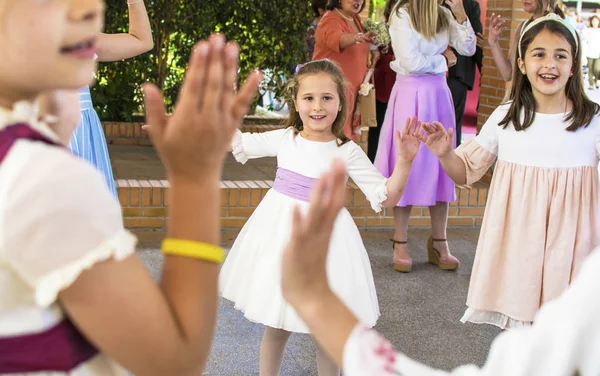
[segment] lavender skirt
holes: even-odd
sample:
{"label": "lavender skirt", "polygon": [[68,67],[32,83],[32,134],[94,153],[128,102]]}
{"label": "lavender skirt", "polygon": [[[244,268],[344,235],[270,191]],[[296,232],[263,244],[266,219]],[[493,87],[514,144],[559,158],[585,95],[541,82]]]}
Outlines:
{"label": "lavender skirt", "polygon": [[[447,85],[445,75],[434,75],[418,76],[398,75],[392,90],[380,135],[378,148],[374,164],[385,177],[389,177],[394,169],[397,154],[395,147],[394,130],[402,130],[408,117],[417,116],[418,120],[425,122],[440,121],[446,129],[455,127],[455,121],[454,108],[450,91]],[[405,191],[397,206],[432,206],[439,202],[455,202],[455,184],[443,170],[438,159],[422,144],[416,158],[413,163]]]}

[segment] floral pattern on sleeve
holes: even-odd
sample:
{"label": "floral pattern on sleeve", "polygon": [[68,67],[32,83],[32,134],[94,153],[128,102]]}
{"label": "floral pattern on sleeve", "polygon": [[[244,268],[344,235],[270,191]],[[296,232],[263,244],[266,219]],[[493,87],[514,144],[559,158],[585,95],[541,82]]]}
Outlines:
{"label": "floral pattern on sleeve", "polygon": [[396,365],[399,354],[392,344],[376,331],[360,325],[354,329],[345,346],[343,359],[343,363],[344,374],[350,376],[358,375],[366,376],[403,375],[396,369]]}

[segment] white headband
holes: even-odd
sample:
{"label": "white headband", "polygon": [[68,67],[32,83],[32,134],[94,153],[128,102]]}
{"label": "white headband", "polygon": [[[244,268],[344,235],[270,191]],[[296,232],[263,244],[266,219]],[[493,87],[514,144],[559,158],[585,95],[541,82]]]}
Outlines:
{"label": "white headband", "polygon": [[522,58],[521,43],[522,39],[525,33],[535,26],[543,22],[550,21],[554,21],[559,23],[566,27],[570,32],[575,40],[576,48],[576,53],[578,48],[578,40],[576,31],[564,20],[561,17],[554,13],[550,13],[545,16],[537,18],[528,24],[521,33],[519,38],[518,45],[518,56]]}

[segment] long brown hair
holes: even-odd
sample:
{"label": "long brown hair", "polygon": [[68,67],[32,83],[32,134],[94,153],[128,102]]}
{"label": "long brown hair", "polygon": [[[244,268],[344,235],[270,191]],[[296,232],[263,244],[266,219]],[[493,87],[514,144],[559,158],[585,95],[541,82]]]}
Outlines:
{"label": "long brown hair", "polygon": [[447,29],[450,25],[449,12],[440,5],[438,4],[437,0],[400,0],[395,8],[397,14],[402,7],[406,7],[413,28],[427,39],[431,39],[435,37],[437,33],[441,32]]}
{"label": "long brown hair", "polygon": [[297,110],[294,101],[297,97],[300,85],[303,79],[311,75],[322,74],[327,74],[335,82],[340,102],[341,109],[338,114],[332,125],[332,132],[337,138],[339,147],[350,140],[344,135],[344,127],[348,114],[348,107],[347,98],[345,92],[346,84],[341,71],[337,64],[327,59],[313,60],[299,67],[294,77],[287,82],[284,93],[289,110],[289,115],[285,124],[285,128],[292,127],[296,136],[303,130],[303,123]]}
{"label": "long brown hair", "polygon": [[[573,57],[572,68],[572,76],[568,79],[565,89],[566,97],[572,101],[572,108],[565,118],[565,122],[571,122],[566,131],[575,131],[582,127],[587,127],[600,110],[600,106],[589,99],[584,90],[581,68],[581,50],[578,46],[580,41],[575,39],[567,26],[557,21],[549,20],[535,25],[522,36],[520,48],[523,53],[522,59],[526,59],[525,52],[534,39],[541,31],[546,30],[554,34],[562,36],[570,45]],[[527,76],[518,69],[518,58],[513,63],[513,77],[510,98],[511,102],[508,112],[499,124],[505,129],[511,121],[516,131],[526,130],[533,123],[537,106],[533,93],[531,84]],[[521,122],[521,112],[524,112],[524,118]]]}

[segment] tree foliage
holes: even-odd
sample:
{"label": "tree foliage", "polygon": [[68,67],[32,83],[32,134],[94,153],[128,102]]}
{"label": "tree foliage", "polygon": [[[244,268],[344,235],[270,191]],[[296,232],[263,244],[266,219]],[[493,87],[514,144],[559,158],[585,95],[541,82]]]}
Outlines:
{"label": "tree foliage", "polygon": [[[153,82],[163,89],[167,106],[171,108],[176,99],[192,48],[196,41],[207,38],[212,32],[221,32],[231,41],[240,43],[240,77],[242,81],[254,68],[267,69],[277,74],[273,77],[292,74],[295,65],[303,62],[303,48],[305,32],[312,19],[309,0],[282,0],[268,1],[246,0],[145,0],[151,22],[155,44],[153,51],[125,61],[101,64],[97,74],[97,83],[92,90],[96,107],[102,120],[131,121],[133,114],[141,112],[140,85],[145,82]],[[127,6],[123,0],[107,0],[105,31],[109,33],[127,32],[128,19]]]}

